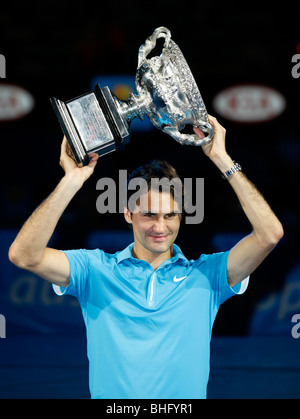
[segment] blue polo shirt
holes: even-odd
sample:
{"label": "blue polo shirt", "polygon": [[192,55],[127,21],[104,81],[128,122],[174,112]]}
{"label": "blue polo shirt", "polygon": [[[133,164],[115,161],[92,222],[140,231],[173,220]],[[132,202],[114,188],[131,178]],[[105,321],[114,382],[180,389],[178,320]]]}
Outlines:
{"label": "blue polo shirt", "polygon": [[248,283],[248,278],[233,289],[227,283],[227,262],[228,252],[203,255],[198,260],[187,260],[177,245],[173,244],[173,257],[165,261],[155,270],[146,262],[132,257],[133,243],[122,251],[112,255],[99,250],[73,250],[65,252],[70,263],[71,278],[67,288],[53,286],[58,295],[69,294],[75,296],[80,303],[87,332],[87,347],[89,363],[89,384],[92,398],[117,399],[185,399],[206,398],[206,390],[209,376],[210,346],[212,327],[220,304],[233,295],[244,292]]}

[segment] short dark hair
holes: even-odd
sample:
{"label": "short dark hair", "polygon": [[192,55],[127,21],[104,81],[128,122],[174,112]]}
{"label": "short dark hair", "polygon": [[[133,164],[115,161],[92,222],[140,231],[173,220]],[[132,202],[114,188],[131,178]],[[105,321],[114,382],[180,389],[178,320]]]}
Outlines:
{"label": "short dark hair", "polygon": [[[183,197],[183,183],[181,182],[177,172],[175,168],[166,161],[164,160],[157,160],[155,159],[133,170],[129,176],[127,183],[127,202],[135,191],[128,188],[128,186],[131,180],[136,178],[140,178],[145,180],[147,184],[149,190],[153,184],[151,179],[156,179],[161,180],[165,178],[169,185],[171,194],[175,199],[175,190],[174,185],[171,181],[175,179],[179,180],[181,183],[181,192]],[[159,185],[160,191],[162,190],[161,185]]]}

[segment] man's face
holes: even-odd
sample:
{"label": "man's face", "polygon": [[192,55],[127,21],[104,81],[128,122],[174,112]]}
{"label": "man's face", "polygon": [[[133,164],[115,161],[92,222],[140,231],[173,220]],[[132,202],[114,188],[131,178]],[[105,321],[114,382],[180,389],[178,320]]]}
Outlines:
{"label": "man's face", "polygon": [[161,192],[151,189],[137,200],[137,207],[132,215],[128,209],[125,209],[124,215],[127,222],[132,224],[135,242],[134,247],[136,252],[141,254],[154,253],[162,253],[169,252],[178,234],[181,216],[178,204],[169,192]]}

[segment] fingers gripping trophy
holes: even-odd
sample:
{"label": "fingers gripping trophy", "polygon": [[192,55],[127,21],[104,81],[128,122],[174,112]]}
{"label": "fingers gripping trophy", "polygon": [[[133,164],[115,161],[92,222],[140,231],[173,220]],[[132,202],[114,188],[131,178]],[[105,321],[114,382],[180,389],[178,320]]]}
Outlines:
{"label": "fingers gripping trophy", "polygon": [[[181,144],[200,146],[208,142],[212,139],[214,133],[212,125],[208,121],[208,114],[199,90],[189,67],[180,49],[172,39],[170,31],[165,26],[156,29],[153,33],[139,49],[136,77],[136,85],[137,95],[132,93],[127,101],[121,101],[112,93],[108,87],[101,87],[97,83],[95,90],[65,102],[53,97],[50,99],[63,131],[68,141],[78,165],[82,166],[87,164],[89,160],[89,153],[93,152],[101,156],[113,151],[122,143],[127,144],[130,139],[130,125],[132,120],[138,116],[142,121],[146,114],[154,126],[158,129],[168,134]],[[150,53],[155,47],[158,38],[164,38],[164,43],[161,55],[147,58]],[[187,125],[200,128],[205,137],[200,138],[195,134],[187,134],[182,132]]]}

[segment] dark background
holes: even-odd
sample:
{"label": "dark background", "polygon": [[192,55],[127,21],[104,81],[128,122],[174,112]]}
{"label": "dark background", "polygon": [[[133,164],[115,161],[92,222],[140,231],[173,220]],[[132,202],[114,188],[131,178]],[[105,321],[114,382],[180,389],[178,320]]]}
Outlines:
{"label": "dark background", "polygon": [[[60,1],[31,1],[0,5],[0,53],[6,57],[7,75],[0,82],[14,83],[28,89],[36,100],[35,108],[29,115],[17,121],[0,123],[1,152],[2,160],[0,229],[18,229],[41,201],[53,190],[63,173],[58,163],[62,134],[49,101],[51,96],[66,100],[88,91],[92,77],[101,74],[135,74],[138,49],[157,26],[167,26],[171,31],[172,37],[182,50],[196,80],[209,113],[213,115],[212,100],[219,91],[233,84],[242,83],[266,84],[279,90],[286,98],[287,106],[284,113],[272,121],[249,125],[233,123],[217,115],[219,122],[227,128],[227,146],[229,154],[242,165],[244,171],[262,193],[284,225],[285,236],[278,247],[252,276],[251,287],[243,297],[233,299],[222,307],[214,328],[215,334],[246,334],[253,309],[257,301],[272,291],[279,291],[284,283],[288,269],[298,260],[300,157],[299,104],[300,80],[291,77],[292,57],[300,40],[300,3],[295,1],[281,3],[202,0],[191,2],[120,2],[112,0],[108,2],[64,3]],[[117,151],[100,159],[94,174],[75,197],[59,223],[56,248],[73,248],[84,247],[86,238],[94,229],[128,229],[121,215],[99,215],[95,205],[99,193],[95,186],[98,179],[103,176],[117,178],[119,169],[131,170],[153,158],[165,159],[175,166],[181,177],[205,177],[205,220],[200,225],[183,225],[177,241],[188,258],[196,259],[201,254],[215,251],[211,237],[220,232],[250,233],[250,227],[229,185],[221,179],[219,172],[197,147],[182,146],[158,130],[148,133],[134,133],[124,151]]]}

